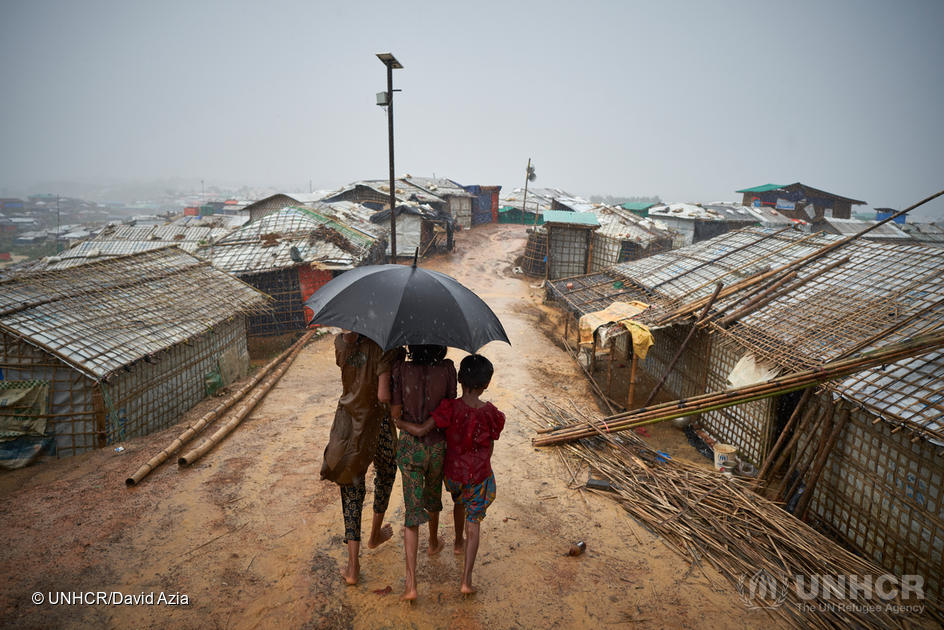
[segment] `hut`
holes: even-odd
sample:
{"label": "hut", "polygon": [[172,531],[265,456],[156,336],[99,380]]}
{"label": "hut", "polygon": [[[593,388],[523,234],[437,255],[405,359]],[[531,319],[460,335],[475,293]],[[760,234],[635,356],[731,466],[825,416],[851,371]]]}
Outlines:
{"label": "hut", "polygon": [[428,178],[408,175],[398,180],[407,192],[416,189],[423,193],[437,197],[443,201],[438,206],[435,200],[423,201],[421,197],[413,193],[410,198],[425,203],[436,209],[449,215],[461,229],[470,229],[473,224],[473,205],[474,195],[459,184],[447,178]]}
{"label": "hut", "polygon": [[745,208],[738,206],[730,206],[723,204],[698,204],[674,203],[651,207],[648,211],[649,218],[657,219],[678,234],[674,243],[675,247],[682,247],[710,239],[727,232],[757,224],[759,219]]}
{"label": "hut", "polygon": [[593,232],[601,227],[595,214],[548,210],[544,213],[545,223],[543,227],[547,235],[547,278],[553,279],[586,273],[590,270],[592,255]]}
{"label": "hut", "polygon": [[265,307],[266,297],[244,283],[175,247],[166,248],[90,262],[80,268],[27,273],[0,281],[0,389],[4,393],[0,407],[3,437],[28,441],[49,440],[60,457],[72,455],[166,428],[215,388],[245,374],[248,367],[246,313]]}
{"label": "hut", "polygon": [[499,201],[499,197],[501,186],[491,186],[467,185],[462,187],[468,192],[473,195],[472,206],[471,225],[473,226],[491,222],[498,222]]}
{"label": "hut", "polygon": [[866,204],[866,202],[831,193],[797,182],[785,185],[767,184],[735,191],[742,194],[742,204],[746,206],[750,205],[769,206],[775,208],[791,218],[810,221],[820,217],[831,217],[845,219],[852,218],[852,206]]}
{"label": "hut", "polygon": [[[641,300],[652,306],[636,319],[652,328],[655,344],[639,367],[654,383],[665,376],[665,397],[678,398],[725,389],[739,372],[742,359],[780,373],[794,372],[931,331],[944,331],[944,258],[934,248],[783,230],[749,228],[681,249],[613,267],[602,273],[552,282],[548,291],[576,315],[597,311],[617,301]],[[944,560],[944,528],[942,448],[944,444],[944,350],[934,350],[811,389],[807,397],[792,393],[702,413],[697,421],[710,437],[737,447],[740,458],[759,467],[782,455],[793,463],[777,486],[782,501],[804,519],[898,575],[924,575],[927,595],[941,601]],[[711,307],[715,317],[700,324],[687,344],[692,314],[718,283],[730,288]],[[623,390],[604,392],[631,408],[644,402],[622,397]],[[616,357],[629,358],[628,343],[614,344]],[[786,426],[788,433],[780,445],[793,444],[786,452],[773,450]],[[790,417],[807,419],[791,425]]]}
{"label": "hut", "polygon": [[80,243],[54,256],[45,258],[31,269],[63,269],[85,264],[91,261],[176,246],[190,253],[194,253],[199,249],[218,240],[246,222],[247,217],[225,216],[184,216],[174,223],[159,225],[108,225],[92,239]]}
{"label": "hut", "polygon": [[[397,207],[395,220],[397,233],[397,258],[412,258],[416,255],[424,256],[433,251],[450,251],[454,244],[453,236],[454,220],[435,211],[427,205],[402,204]],[[390,225],[390,209],[384,209],[373,214],[370,219],[373,224],[385,234],[389,235]],[[389,257],[391,253],[391,245],[388,241],[385,253]]]}
{"label": "hut", "polygon": [[[812,230],[821,230],[826,233],[847,236],[859,233],[866,229],[876,225],[877,221],[867,221],[855,219],[843,219],[827,217],[822,217],[812,225]],[[887,222],[868,232],[863,238],[885,242],[912,242],[912,238],[899,225],[892,222]]]}
{"label": "hut", "polygon": [[249,336],[256,337],[281,335],[306,328],[309,318],[303,302],[337,274],[360,265],[382,262],[384,240],[375,233],[346,225],[309,208],[290,207],[278,210],[240,228],[214,244],[202,248],[198,253],[212,261],[214,266],[236,276],[274,299],[274,303],[267,312],[250,317]]}
{"label": "hut", "polygon": [[596,215],[601,227],[592,234],[590,272],[597,271],[615,264],[641,258],[671,249],[675,235],[663,224],[655,220],[642,218],[622,208],[596,204],[592,211]]}

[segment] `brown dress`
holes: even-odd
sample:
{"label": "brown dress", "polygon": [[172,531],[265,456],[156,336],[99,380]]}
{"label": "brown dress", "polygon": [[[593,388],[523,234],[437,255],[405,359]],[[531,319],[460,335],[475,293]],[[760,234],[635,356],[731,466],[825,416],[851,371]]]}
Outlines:
{"label": "brown dress", "polygon": [[339,333],[335,340],[336,363],[341,369],[342,391],[324,454],[321,477],[346,486],[364,475],[373,458],[382,421],[388,412],[387,405],[377,399],[378,378],[380,374],[391,372],[393,364],[402,352],[399,348],[384,353],[378,344],[360,335],[354,343],[347,343]]}

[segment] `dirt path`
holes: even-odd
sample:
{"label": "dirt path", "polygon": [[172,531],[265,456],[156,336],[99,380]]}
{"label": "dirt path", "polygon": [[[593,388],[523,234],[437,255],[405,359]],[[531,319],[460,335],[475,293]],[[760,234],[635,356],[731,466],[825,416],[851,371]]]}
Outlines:
{"label": "dirt path", "polygon": [[[414,606],[398,601],[402,585],[402,491],[398,477],[388,515],[396,530],[393,541],[362,555],[362,582],[356,587],[343,587],[338,571],[346,555],[337,486],[319,480],[320,461],[340,386],[330,338],[309,345],[263,403],[227,440],[188,470],[165,464],[133,490],[124,488],[124,478],[182,431],[182,426],[129,442],[121,455],[108,449],[0,475],[0,527],[6,538],[0,557],[4,585],[0,593],[0,625],[5,627],[240,628],[567,628],[635,625],[642,628],[776,627],[776,622],[760,611],[746,612],[736,591],[710,570],[693,569],[607,498],[567,488],[571,477],[554,450],[536,450],[530,444],[532,428],[515,409],[527,406],[532,394],[596,408],[580,369],[538,329],[548,308],[540,306],[541,291],[511,272],[514,257],[523,250],[525,231],[521,226],[489,225],[459,235],[459,251],[426,265],[450,273],[479,293],[501,317],[513,346],[492,342],[481,351],[496,364],[496,377],[486,396],[509,416],[493,460],[499,490],[485,522],[475,576],[479,594],[467,599],[457,593],[461,562],[446,550],[435,558],[426,557],[426,533],[421,529],[418,577],[420,600]],[[187,605],[34,605],[31,596],[64,591],[187,596]],[[577,558],[564,556],[572,541],[586,540],[588,552]],[[443,531],[448,542],[453,533],[447,497]],[[376,594],[390,585],[392,593]]]}

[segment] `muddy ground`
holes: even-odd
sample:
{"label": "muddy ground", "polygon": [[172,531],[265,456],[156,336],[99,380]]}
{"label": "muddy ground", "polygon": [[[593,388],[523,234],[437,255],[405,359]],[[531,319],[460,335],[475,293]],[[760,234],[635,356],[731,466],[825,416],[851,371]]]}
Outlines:
{"label": "muddy ground", "polygon": [[[459,595],[460,560],[447,549],[436,557],[426,556],[426,532],[421,528],[417,604],[403,603],[402,490],[398,477],[387,518],[395,527],[394,539],[375,550],[363,550],[361,584],[345,587],[339,573],[346,556],[337,486],[319,479],[321,458],[340,387],[330,337],[312,342],[256,410],[224,442],[187,470],[165,463],[135,488],[125,488],[125,479],[187,427],[186,420],[171,429],[127,442],[123,453],[108,449],[0,474],[0,529],[5,537],[0,553],[0,626],[23,628],[90,627],[153,628],[532,628],[634,627],[642,628],[777,627],[779,622],[760,611],[747,611],[735,590],[708,567],[695,569],[633,520],[610,498],[568,487],[587,480],[581,471],[575,484],[555,449],[539,450],[530,445],[533,428],[520,411],[536,396],[598,409],[580,368],[553,340],[554,309],[541,304],[543,293],[535,280],[513,274],[514,259],[523,251],[526,235],[524,227],[492,224],[458,235],[458,251],[423,263],[453,275],[480,294],[501,317],[513,346],[492,342],[481,351],[496,364],[496,377],[486,395],[509,418],[492,460],[499,492],[482,527],[482,540],[474,576],[479,592],[470,598]],[[49,604],[60,592],[154,594],[153,605]],[[668,426],[652,435],[675,454],[708,465]],[[448,494],[441,532],[449,543],[452,531]],[[578,539],[587,543],[586,554],[570,558],[564,552]],[[184,606],[157,602],[162,594],[188,600]],[[367,506],[373,501],[369,476]],[[457,363],[465,353],[450,351]],[[32,603],[38,592],[48,601]]]}

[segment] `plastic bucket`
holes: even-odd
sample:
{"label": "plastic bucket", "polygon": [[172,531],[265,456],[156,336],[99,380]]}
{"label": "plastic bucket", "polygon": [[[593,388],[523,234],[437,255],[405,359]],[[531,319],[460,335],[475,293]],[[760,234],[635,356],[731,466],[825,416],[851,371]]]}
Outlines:
{"label": "plastic bucket", "polygon": [[734,458],[737,448],[734,446],[728,444],[716,443],[713,448],[714,452],[714,466],[717,471],[723,468],[730,470],[735,464]]}

